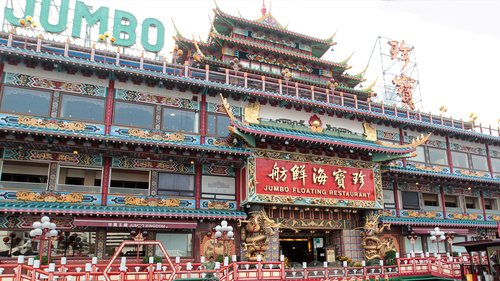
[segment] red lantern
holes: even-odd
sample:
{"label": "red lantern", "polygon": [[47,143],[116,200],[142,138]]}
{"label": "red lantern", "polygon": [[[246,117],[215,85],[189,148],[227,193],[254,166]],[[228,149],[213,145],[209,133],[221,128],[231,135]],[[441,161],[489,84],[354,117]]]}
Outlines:
{"label": "red lantern", "polygon": [[17,236],[16,235],[13,231],[12,234],[11,232],[9,236],[13,238]]}
{"label": "red lantern", "polygon": [[5,238],[4,236],[3,241],[6,243],[10,241],[10,238],[6,237]]}
{"label": "red lantern", "polygon": [[209,238],[212,236],[212,232],[208,232],[207,234],[207,238],[208,236]]}

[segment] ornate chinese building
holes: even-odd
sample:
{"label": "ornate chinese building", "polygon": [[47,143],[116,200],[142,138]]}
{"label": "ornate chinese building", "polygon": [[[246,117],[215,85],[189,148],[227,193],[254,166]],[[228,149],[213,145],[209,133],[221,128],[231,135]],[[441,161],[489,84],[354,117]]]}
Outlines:
{"label": "ornate chinese building", "polygon": [[[356,260],[383,258],[386,251],[395,250],[401,253],[438,251],[437,245],[431,241],[429,231],[437,226],[454,236],[455,242],[471,240],[483,233],[490,236],[497,235],[497,223],[500,219],[500,138],[498,130],[476,126],[474,120],[466,122],[413,110],[411,99],[411,78],[403,76],[393,79],[407,107],[401,108],[374,102],[373,85],[361,89],[363,73],[351,75],[348,60],[333,62],[321,58],[335,44],[334,37],[320,39],[287,30],[263,7],[261,19],[253,20],[227,14],[216,5],[207,41],[183,35],[176,26],[176,46],[172,63],[128,55],[115,46],[88,48],[24,35],[22,23],[8,33],[0,33],[1,79],[0,112],[0,142],[1,152],[0,235],[16,234],[21,240],[14,246],[14,255],[35,253],[37,249],[28,234],[41,215],[48,215],[62,232],[54,246],[54,256],[109,258],[131,231],[138,228],[148,230],[148,238],[162,241],[169,254],[191,262],[221,254],[236,255],[239,260],[279,260],[281,255],[294,263],[332,261],[337,254]],[[211,230],[224,220],[234,229],[234,239],[221,240],[214,237]],[[120,255],[127,256],[155,254],[156,248],[145,247],[137,253],[137,249],[125,249]],[[407,54],[404,43],[392,42],[394,57]],[[451,244],[446,243],[439,248],[443,253]],[[2,244],[4,257],[10,247]]]}

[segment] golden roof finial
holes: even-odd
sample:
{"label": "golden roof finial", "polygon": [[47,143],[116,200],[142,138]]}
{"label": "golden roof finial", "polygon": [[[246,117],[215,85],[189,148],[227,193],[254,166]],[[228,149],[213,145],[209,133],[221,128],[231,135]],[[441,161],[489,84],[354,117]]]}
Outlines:
{"label": "golden roof finial", "polygon": [[289,20],[287,24],[284,28],[285,29],[287,29],[289,25]]}
{"label": "golden roof finial", "polygon": [[218,34],[219,34],[215,28],[211,19],[210,14],[208,14],[209,20],[211,26],[213,31]]}
{"label": "golden roof finial", "polygon": [[349,61],[353,55],[355,53],[353,52],[350,57],[345,60],[341,62],[338,63],[341,64],[347,63],[347,61]]}
{"label": "golden roof finial", "polygon": [[338,31],[338,28],[335,32],[330,38],[324,40],[327,41],[331,41],[334,37]]}
{"label": "golden roof finial", "polygon": [[364,70],[360,73],[353,76],[360,76],[361,75],[368,69],[369,65],[366,65],[368,66],[364,69],[366,70]]}
{"label": "golden roof finial", "polygon": [[238,13],[241,18],[244,18],[240,12],[238,8]]}
{"label": "golden roof finial", "polygon": [[220,9],[219,8],[219,7],[216,1],[217,0],[214,0],[214,2],[216,6],[216,8]]}
{"label": "golden roof finial", "polygon": [[377,77],[373,84],[366,88],[361,90],[362,91],[367,91],[371,89],[376,83],[378,79],[378,77]]}
{"label": "golden roof finial", "polygon": [[178,35],[183,38],[185,37],[183,35],[182,37],[182,33],[181,35],[177,28],[174,22],[172,16],[171,18],[172,22],[177,33],[177,35]]}

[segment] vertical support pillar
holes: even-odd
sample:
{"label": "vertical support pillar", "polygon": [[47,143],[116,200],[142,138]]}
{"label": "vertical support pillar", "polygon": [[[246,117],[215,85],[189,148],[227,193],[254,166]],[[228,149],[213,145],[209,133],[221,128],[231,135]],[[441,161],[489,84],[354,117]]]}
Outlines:
{"label": "vertical support pillar", "polygon": [[111,158],[112,157],[104,157],[103,164],[103,171],[101,184],[102,186],[102,200],[101,205],[107,205],[108,189],[109,191],[110,178]]}
{"label": "vertical support pillar", "polygon": [[167,62],[166,63],[167,58],[165,57],[164,56],[163,62],[163,66],[162,73],[165,74],[166,74],[166,70]]}
{"label": "vertical support pillar", "polygon": [[280,79],[278,80],[279,84],[279,94],[282,94],[282,80]]}
{"label": "vertical support pillar", "polygon": [[342,92],[338,93],[340,94],[340,100],[341,106],[344,106],[344,96]]}
{"label": "vertical support pillar", "polygon": [[358,108],[358,104],[357,95],[354,95],[354,105],[357,110]]}
{"label": "vertical support pillar", "polygon": [[[153,256],[154,252],[154,245],[148,245],[146,251],[146,256]],[[151,231],[148,232],[147,240],[151,241],[155,240],[155,232]]]}
{"label": "vertical support pillar", "polygon": [[202,172],[201,174],[202,165],[198,164],[195,167],[195,195],[196,205],[196,209],[200,209],[201,190],[201,178]]}
{"label": "vertical support pillar", "polygon": [[326,102],[329,103],[330,103],[329,92],[328,88],[327,90],[326,88]]}
{"label": "vertical support pillar", "polygon": [[396,212],[396,216],[399,217],[400,217],[399,206],[399,204],[398,185],[399,187],[398,183],[394,183],[393,181],[394,194],[395,202]]}
{"label": "vertical support pillar", "polygon": [[209,81],[209,72],[210,74],[209,70],[209,66],[207,63],[205,66],[205,80],[208,81]]}
{"label": "vertical support pillar", "polygon": [[433,122],[433,118],[431,112],[429,112],[429,121],[432,125]]}
{"label": "vertical support pillar", "polygon": [[107,93],[106,102],[105,123],[105,134],[109,135],[111,127],[113,110],[114,94],[114,80],[109,80],[108,88]]}
{"label": "vertical support pillar", "polygon": [[96,235],[95,247],[95,252],[98,259],[102,259],[106,257],[106,251],[105,253],[106,245],[106,228],[97,228]]}
{"label": "vertical support pillar", "polygon": [[150,192],[151,196],[156,196],[157,192],[158,180],[158,171],[156,170],[152,170],[151,172],[151,176],[150,183],[151,181]]}
{"label": "vertical support pillar", "polygon": [[419,108],[418,111],[418,120],[421,121],[422,121],[422,118],[421,113]]}
{"label": "vertical support pillar", "polygon": [[93,44],[91,49],[91,53],[90,60],[92,63],[95,59],[95,50],[96,44]]}
{"label": "vertical support pillar", "polygon": [[145,69],[143,68],[144,64],[144,52],[141,53],[140,64],[140,70],[141,70]]}
{"label": "vertical support pillar", "polygon": [[242,186],[241,185],[241,181],[240,183],[242,176],[241,178],[240,172],[241,174],[241,169],[239,168],[232,168],[235,170],[236,180],[236,207],[238,211],[240,208],[240,190]]}
{"label": "vertical support pillar", "polygon": [[315,99],[314,86],[311,86],[311,98],[314,102]]}
{"label": "vertical support pillar", "polygon": [[49,166],[48,188],[49,191],[55,191],[55,189],[57,181],[58,163],[56,162],[51,162]]}
{"label": "vertical support pillar", "polygon": [[204,93],[201,98],[200,115],[201,115],[200,118],[200,142],[201,144],[205,144],[206,133],[207,113],[207,107],[206,96]]}
{"label": "vertical support pillar", "polygon": [[66,57],[68,57],[69,51],[69,47],[70,39],[68,38],[65,43],[64,52],[63,56]]}
{"label": "vertical support pillar", "polygon": [[13,29],[10,30],[12,31],[10,31],[8,36],[7,47],[11,47],[12,45],[13,40],[13,36],[15,32],[15,31],[14,27]]}
{"label": "vertical support pillar", "polygon": [[483,218],[486,222],[487,219],[485,206],[484,197],[484,191],[482,190],[480,190],[480,196],[481,202],[483,213]]}
{"label": "vertical support pillar", "polygon": [[42,40],[43,36],[40,34],[37,40],[36,52],[40,52],[41,50],[42,44]]}
{"label": "vertical support pillar", "polygon": [[385,114],[385,106],[383,101],[380,101],[381,107],[381,113],[384,114]]}
{"label": "vertical support pillar", "polygon": [[120,65],[120,56],[121,56],[120,52],[120,48],[118,48],[116,54],[116,60],[115,65],[118,66]]}
{"label": "vertical support pillar", "polygon": [[445,219],[447,218],[446,215],[445,198],[444,195],[444,187],[442,186],[440,186],[441,199],[442,203],[443,218]]}
{"label": "vertical support pillar", "polygon": [[185,61],[184,68],[184,77],[188,77],[189,72],[188,65],[189,67],[189,62],[187,61]]}
{"label": "vertical support pillar", "polygon": [[247,72],[245,72],[244,75],[244,87],[247,88],[248,88],[248,81]]}
{"label": "vertical support pillar", "polygon": [[295,86],[295,91],[296,93],[295,92],[296,97],[299,97],[299,91],[298,84],[296,81]]}
{"label": "vertical support pillar", "polygon": [[229,69],[226,69],[225,72],[225,77],[226,79],[225,83],[228,84],[229,84]]}
{"label": "vertical support pillar", "polygon": [[[451,126],[453,129],[454,127],[454,121],[452,116],[450,116]],[[491,126],[490,127],[491,129]]]}
{"label": "vertical support pillar", "polygon": [[262,76],[262,91],[265,91],[266,86],[265,88],[266,85],[264,84],[266,84],[265,77],[266,76]]}
{"label": "vertical support pillar", "polygon": [[0,89],[1,89],[3,82],[4,67],[4,63],[2,62],[0,62]]}
{"label": "vertical support pillar", "polygon": [[450,137],[446,136],[446,143],[447,147],[448,161],[449,162],[448,164],[450,167],[452,175],[454,173],[453,168],[452,160],[451,155],[451,149],[450,145],[449,138]]}
{"label": "vertical support pillar", "polygon": [[371,106],[371,102],[370,98],[367,98],[367,101],[368,111],[372,111]]}
{"label": "vertical support pillar", "polygon": [[487,157],[488,169],[489,167],[488,171],[490,172],[491,178],[494,178],[492,166],[490,153],[489,150],[489,145],[487,144],[485,144],[486,155]]}
{"label": "vertical support pillar", "polygon": [[[404,137],[402,128],[399,128],[400,140],[400,145],[404,145]],[[407,166],[407,159],[405,158],[402,159],[403,163],[403,167],[406,168]]]}

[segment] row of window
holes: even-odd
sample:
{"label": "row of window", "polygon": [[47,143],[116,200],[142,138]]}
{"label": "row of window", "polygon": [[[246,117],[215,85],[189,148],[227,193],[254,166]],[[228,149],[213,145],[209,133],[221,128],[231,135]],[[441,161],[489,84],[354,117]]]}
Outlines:
{"label": "row of window", "polygon": [[[34,89],[6,86],[3,89],[1,101],[0,110],[13,113],[49,117],[50,115],[53,98],[53,92]],[[79,95],[65,93],[61,93],[58,114],[58,118],[71,119],[99,123],[103,123],[105,112],[105,98]],[[153,105],[129,102],[125,101],[115,101],[114,105],[113,120],[113,124],[120,125],[154,129],[155,115],[155,106]],[[162,107],[161,127],[163,130],[184,132],[191,133],[199,133],[199,115],[197,111],[166,107]],[[227,128],[229,125],[229,119],[226,115],[207,114],[207,135],[226,136],[230,133]]]}
{"label": "row of window", "polygon": [[[490,170],[488,168],[487,157],[485,156],[462,152],[452,151],[451,153],[452,165],[454,168],[458,168],[471,169],[475,170],[488,172]],[[409,159],[409,161],[431,164],[436,165],[449,166],[447,150],[443,149],[423,146],[419,146],[416,150],[418,154],[417,156]],[[496,158],[491,158],[491,167],[492,171],[496,173],[500,173],[500,159]]]}
{"label": "row of window", "polygon": [[[23,183],[23,189],[29,189],[33,190],[46,189],[49,169],[49,164],[45,163],[10,161],[3,161],[1,179],[4,188],[14,187],[16,182]],[[102,168],[81,167],[67,166],[59,166],[58,181],[57,180],[56,190],[70,192],[76,191],[80,192],[101,193]],[[110,177],[109,194],[149,195],[150,179],[150,171],[133,170],[112,168]],[[190,174],[179,174],[175,173],[159,172],[157,183],[157,195],[164,196],[195,197],[195,190],[194,175]],[[207,198],[231,200],[235,200],[236,186],[235,178],[227,177],[202,175],[202,197]]]}
{"label": "row of window", "polygon": [[[418,192],[405,191],[401,191],[401,201],[403,209],[420,209],[420,198]],[[432,207],[442,207],[443,202],[442,202],[440,194],[430,193],[422,193],[423,206]],[[444,206],[447,208],[462,208],[463,206],[460,199],[460,196],[448,195],[444,195]],[[392,209],[396,208],[396,204],[393,190],[384,190],[384,202],[385,208]],[[478,197],[473,197],[465,196],[465,209],[482,209],[481,203]],[[484,206],[485,210],[499,210],[497,199],[489,198],[484,198]]]}
{"label": "row of window", "polygon": [[[95,256],[96,242],[96,232],[71,232],[67,231],[61,233],[60,238],[52,241],[51,257],[88,257]],[[162,242],[170,257],[193,257],[193,232],[183,233],[154,233],[156,240]],[[13,255],[32,255],[37,252],[39,248],[38,241],[32,240],[29,236],[29,231],[15,231],[17,237],[22,239],[12,250]],[[106,232],[105,256],[109,257],[113,256],[120,245],[122,241],[132,240],[131,236],[129,232]],[[122,250],[119,256],[124,256],[137,257],[137,246],[125,246]],[[6,251],[11,250],[7,244],[2,243],[0,246],[0,251]],[[141,246],[139,249],[139,256],[143,257],[147,246]],[[0,231],[0,237],[8,237],[12,231]],[[156,255],[164,257],[162,252],[157,245],[154,250]]]}

